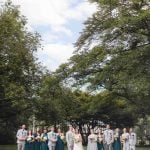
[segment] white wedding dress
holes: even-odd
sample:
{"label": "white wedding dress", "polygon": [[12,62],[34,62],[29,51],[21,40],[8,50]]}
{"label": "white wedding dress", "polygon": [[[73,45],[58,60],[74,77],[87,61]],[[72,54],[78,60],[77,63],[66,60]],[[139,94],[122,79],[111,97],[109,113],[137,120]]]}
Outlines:
{"label": "white wedding dress", "polygon": [[74,146],[73,150],[83,150],[82,141],[81,135],[79,134],[75,134],[74,137]]}

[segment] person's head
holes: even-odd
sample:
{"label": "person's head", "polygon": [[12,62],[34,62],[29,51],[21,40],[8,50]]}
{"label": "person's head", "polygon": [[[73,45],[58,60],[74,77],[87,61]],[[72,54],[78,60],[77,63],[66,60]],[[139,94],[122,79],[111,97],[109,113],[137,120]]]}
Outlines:
{"label": "person's head", "polygon": [[32,130],[28,130],[28,135],[32,135]]}
{"label": "person's head", "polygon": [[51,131],[54,132],[55,128],[54,130],[54,126],[51,126]]}
{"label": "person's head", "polygon": [[57,133],[61,133],[62,132],[60,128],[58,128],[57,131]]}
{"label": "person's head", "polygon": [[36,132],[40,132],[40,128],[38,126],[36,129]]}
{"label": "person's head", "polygon": [[90,133],[93,134],[94,134],[94,129],[90,129]]}
{"label": "person's head", "polygon": [[75,128],[75,134],[78,134],[79,133],[79,129],[77,128]]}
{"label": "person's head", "polygon": [[99,129],[98,132],[98,134],[102,134],[102,129]]}
{"label": "person's head", "polygon": [[44,128],[43,131],[43,133],[47,133],[47,128]]}
{"label": "person's head", "polygon": [[108,123],[106,126],[106,129],[110,129],[110,125]]}
{"label": "person's head", "polygon": [[22,125],[22,129],[25,129],[26,127],[26,125]]}
{"label": "person's head", "polygon": [[69,131],[73,131],[73,129],[72,125],[69,125]]}
{"label": "person's head", "polygon": [[116,127],[115,132],[119,132],[120,130],[121,129],[117,128]]}
{"label": "person's head", "polygon": [[123,130],[123,133],[126,133],[127,131],[127,129],[125,127]]}
{"label": "person's head", "polygon": [[129,130],[130,133],[134,131],[133,127],[132,129],[131,127]]}

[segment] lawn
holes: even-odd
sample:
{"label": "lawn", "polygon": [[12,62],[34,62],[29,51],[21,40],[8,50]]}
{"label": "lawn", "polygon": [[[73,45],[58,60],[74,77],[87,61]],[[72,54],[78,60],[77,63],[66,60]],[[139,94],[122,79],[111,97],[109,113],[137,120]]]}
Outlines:
{"label": "lawn", "polygon": [[[17,147],[14,145],[0,145],[0,150],[17,150]],[[138,148],[135,150],[150,150],[150,146],[148,149],[148,147],[146,148]],[[84,149],[86,150],[86,148]],[[66,148],[66,150],[67,150],[67,149]]]}

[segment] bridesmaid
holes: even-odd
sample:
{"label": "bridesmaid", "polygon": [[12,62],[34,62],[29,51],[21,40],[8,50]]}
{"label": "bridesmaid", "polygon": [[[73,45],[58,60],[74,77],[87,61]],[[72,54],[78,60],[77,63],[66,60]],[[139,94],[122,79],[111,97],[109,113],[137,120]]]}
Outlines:
{"label": "bridesmaid", "polygon": [[64,135],[61,130],[62,129],[58,128],[57,133],[57,139],[56,146],[55,150],[64,150],[64,141],[63,141],[65,137],[64,136]]}
{"label": "bridesmaid", "polygon": [[36,150],[40,150],[41,142],[41,136],[40,129],[39,126],[36,130],[36,133],[34,133],[34,141],[35,139],[34,144],[34,149]]}
{"label": "bridesmaid", "polygon": [[43,133],[41,135],[41,150],[48,150],[48,139],[47,130],[48,129],[44,128]]}
{"label": "bridesmaid", "polygon": [[120,132],[119,128],[116,128],[115,130],[114,137],[113,150],[121,150],[121,145],[120,136]]}
{"label": "bridesmaid", "polygon": [[91,134],[88,136],[88,143],[87,150],[98,150],[97,143],[97,136],[98,135],[94,134],[94,130],[92,128],[90,131]]}
{"label": "bridesmaid", "polygon": [[98,141],[97,139],[98,150],[103,150],[103,134],[101,128],[98,132]]}
{"label": "bridesmaid", "polygon": [[34,137],[32,134],[32,130],[29,130],[28,133],[26,141],[25,150],[33,150],[33,145],[34,147],[33,143]]}

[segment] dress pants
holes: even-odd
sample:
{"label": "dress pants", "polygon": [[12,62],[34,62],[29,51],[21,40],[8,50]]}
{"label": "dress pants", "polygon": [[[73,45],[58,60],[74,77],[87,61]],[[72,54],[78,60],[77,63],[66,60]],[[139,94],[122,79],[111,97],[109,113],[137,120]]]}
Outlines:
{"label": "dress pants", "polygon": [[25,150],[25,142],[22,142],[17,144],[18,150]]}
{"label": "dress pants", "polygon": [[55,150],[55,145],[48,145],[49,150]]}
{"label": "dress pants", "polygon": [[135,145],[130,145],[129,148],[129,150],[135,150]]}
{"label": "dress pants", "polygon": [[69,150],[73,150],[74,146],[72,145],[67,145],[68,149]]}
{"label": "dress pants", "polygon": [[105,143],[104,146],[104,150],[112,150],[112,144],[109,144]]}

